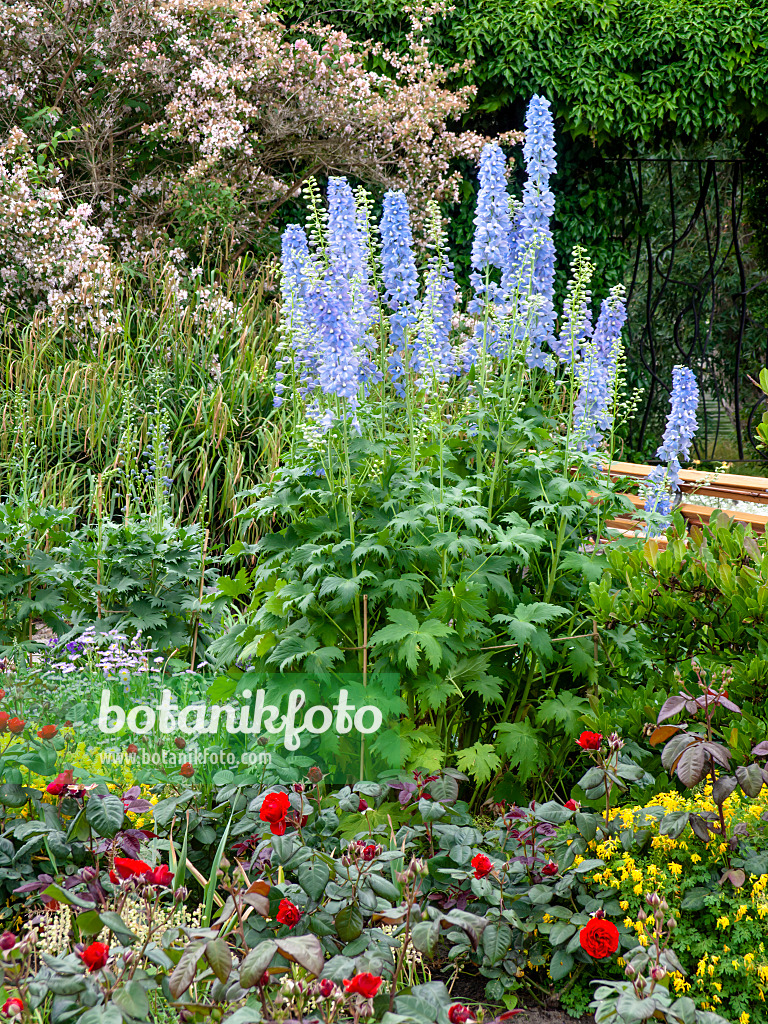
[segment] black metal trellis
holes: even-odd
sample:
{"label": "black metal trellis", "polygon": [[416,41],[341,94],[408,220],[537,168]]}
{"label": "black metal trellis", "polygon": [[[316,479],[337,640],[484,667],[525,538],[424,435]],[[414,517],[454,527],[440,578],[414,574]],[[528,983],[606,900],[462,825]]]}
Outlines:
{"label": "black metal trellis", "polygon": [[628,294],[627,354],[631,371],[645,386],[645,403],[638,411],[631,443],[640,450],[649,433],[656,434],[667,413],[673,364],[688,364],[697,376],[705,401],[702,432],[697,437],[697,458],[708,458],[722,433],[732,429],[739,460],[754,454],[754,427],[762,412],[763,400],[752,387],[746,410],[743,365],[746,348],[753,366],[756,332],[760,333],[761,362],[768,364],[768,349],[762,354],[766,330],[749,318],[748,297],[756,272],[745,258],[743,242],[744,168],[741,159],[692,160],[642,157],[617,160],[627,184],[624,240],[633,249]]}

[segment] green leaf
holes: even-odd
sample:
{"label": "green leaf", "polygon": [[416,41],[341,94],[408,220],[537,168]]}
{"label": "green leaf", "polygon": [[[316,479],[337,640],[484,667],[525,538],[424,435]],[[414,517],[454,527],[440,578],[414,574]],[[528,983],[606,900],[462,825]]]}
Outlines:
{"label": "green leaf", "polygon": [[138,1021],[145,1021],[149,1019],[149,1002],[145,991],[137,980],[132,979],[116,988],[112,996],[112,1001],[122,1012]]}
{"label": "green leaf", "polygon": [[485,744],[479,741],[471,747],[458,751],[457,758],[457,763],[460,770],[466,772],[479,783],[487,782],[500,765],[501,761],[492,744]]}
{"label": "green leaf", "polygon": [[191,985],[195,977],[198,962],[203,955],[205,947],[205,942],[193,942],[186,947],[178,963],[171,974],[169,980],[169,989],[174,999],[179,999]]}
{"label": "green leaf", "polygon": [[560,951],[554,954],[550,962],[549,969],[552,978],[555,982],[563,980],[572,971],[574,964],[574,959],[572,955],[566,951]]}
{"label": "green leaf", "polygon": [[227,942],[222,938],[217,938],[206,943],[204,951],[205,958],[211,968],[216,976],[223,984],[227,982],[232,969],[232,957]]}
{"label": "green leaf", "polygon": [[541,884],[537,884],[530,887],[527,892],[527,897],[530,902],[535,905],[544,905],[549,904],[552,900],[554,895],[552,887]]}
{"label": "green leaf", "polygon": [[8,807],[17,808],[26,804],[32,792],[26,787],[13,783],[3,783],[0,787],[0,803]]}
{"label": "green leaf", "polygon": [[537,733],[527,721],[516,723],[503,723],[498,728],[500,752],[507,757],[511,768],[518,767],[519,782],[525,783],[538,767],[542,751],[542,747]]}
{"label": "green leaf", "polygon": [[351,903],[350,905],[339,910],[334,919],[336,929],[340,939],[346,943],[352,942],[359,937],[363,929],[363,917],[356,903]]}
{"label": "green leaf", "polygon": [[104,911],[99,913],[99,918],[103,925],[113,932],[122,945],[130,945],[138,940],[138,936],[127,926],[120,915],[112,911]]}
{"label": "green leaf", "polygon": [[251,949],[243,961],[240,968],[240,983],[243,988],[250,988],[255,986],[267,970],[272,962],[277,951],[277,943],[272,939],[261,942],[258,946]]}
{"label": "green leaf", "polygon": [[324,964],[324,950],[319,938],[312,933],[302,936],[278,938],[275,941],[279,951],[286,958],[298,964],[313,975],[318,976],[322,971]]}
{"label": "green leaf", "polygon": [[113,838],[122,827],[125,816],[125,810],[122,800],[114,794],[103,795],[97,794],[91,794],[87,804],[86,813],[86,819],[96,833],[100,836],[106,838]]}
{"label": "green leaf", "polygon": [[421,921],[414,925],[411,932],[411,941],[415,949],[425,954],[430,958],[433,956],[440,936],[440,926],[438,921]]}
{"label": "green leaf", "polygon": [[438,640],[454,633],[453,629],[436,619],[427,619],[421,624],[414,614],[407,610],[390,608],[387,612],[392,624],[380,628],[370,639],[371,646],[399,644],[397,655],[398,662],[405,662],[410,671],[416,672],[421,654],[425,655],[432,668],[436,670],[443,659],[443,652]]}
{"label": "green leaf", "polygon": [[297,872],[297,882],[311,898],[317,901],[321,898],[330,878],[330,870],[327,864],[320,860],[312,862],[306,862],[300,866]]}
{"label": "green leaf", "polygon": [[508,925],[501,923],[489,923],[484,930],[482,938],[483,951],[491,964],[501,961],[512,946],[512,932]]}

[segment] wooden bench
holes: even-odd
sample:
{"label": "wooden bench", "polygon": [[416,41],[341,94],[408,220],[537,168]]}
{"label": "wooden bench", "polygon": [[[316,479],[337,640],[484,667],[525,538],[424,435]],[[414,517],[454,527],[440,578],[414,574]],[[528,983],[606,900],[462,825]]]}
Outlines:
{"label": "wooden bench", "polygon": [[[680,469],[680,491],[685,495],[722,498],[753,503],[766,506],[766,515],[746,511],[722,509],[722,513],[739,522],[750,525],[755,533],[764,534],[768,525],[768,478],[709,472],[687,469]],[[605,468],[612,480],[630,479],[645,483],[653,468],[646,465],[623,462],[613,462]],[[683,501],[677,508],[689,524],[699,524],[708,522],[715,508],[707,505],[693,504]],[[645,526],[627,513],[607,522],[605,526],[628,536],[636,536]],[[637,509],[643,509],[645,499],[637,495],[625,495]]]}

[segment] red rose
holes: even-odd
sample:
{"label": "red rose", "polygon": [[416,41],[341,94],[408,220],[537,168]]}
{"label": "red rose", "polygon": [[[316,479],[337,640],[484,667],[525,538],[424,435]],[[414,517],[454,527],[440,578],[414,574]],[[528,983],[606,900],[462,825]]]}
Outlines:
{"label": "red rose", "polygon": [[581,734],[576,742],[582,749],[589,750],[599,750],[602,739],[602,734],[586,731],[581,733]]}
{"label": "red rose", "polygon": [[144,861],[125,858],[115,857],[115,867],[121,878],[125,880],[144,875],[152,870],[150,866]]}
{"label": "red rose", "polygon": [[144,877],[147,882],[155,887],[160,886],[169,888],[173,884],[174,875],[167,865],[160,865],[145,873]]}
{"label": "red rose", "polygon": [[280,902],[276,919],[279,923],[287,925],[291,929],[296,925],[302,916],[300,911],[297,906],[288,899],[284,898]]}
{"label": "red rose", "polygon": [[319,992],[322,998],[329,998],[332,994],[334,990],[334,983],[328,979],[321,979],[319,982]]}
{"label": "red rose", "polygon": [[69,785],[73,784],[73,770],[69,769],[57,775],[46,787],[46,792],[55,796],[59,796],[63,794]]}
{"label": "red rose", "polygon": [[78,954],[87,967],[90,973],[102,968],[106,965],[109,954],[109,947],[104,943],[96,941]]}
{"label": "red rose", "polygon": [[368,844],[363,848],[362,855],[363,860],[367,862],[374,860],[377,855],[378,849],[376,844]]}
{"label": "red rose", "polygon": [[467,1024],[465,1023],[476,1020],[469,1008],[461,1004],[454,1004],[449,1008],[448,1017],[451,1024]]}
{"label": "red rose", "polygon": [[593,958],[600,959],[613,954],[617,951],[619,943],[619,933],[617,928],[612,922],[605,919],[594,917],[588,923],[580,932],[580,943],[583,949]]}
{"label": "red rose", "polygon": [[283,835],[286,830],[285,818],[290,806],[290,800],[286,793],[279,792],[272,792],[265,796],[260,812],[260,819],[270,824],[272,835]]}
{"label": "red rose", "polygon": [[8,730],[15,735],[20,735],[23,731],[25,727],[25,721],[18,717],[12,717],[8,723]]}
{"label": "red rose", "polygon": [[8,724],[10,720],[10,715],[6,712],[0,712],[0,733],[6,732],[8,728]]}
{"label": "red rose", "polygon": [[481,879],[490,873],[493,869],[493,865],[490,859],[486,856],[482,854],[477,854],[471,861],[471,865],[474,869],[474,874],[477,879]]}
{"label": "red rose", "polygon": [[38,731],[37,736],[44,740],[50,740],[55,736],[58,730],[56,726],[52,724],[48,724]]}
{"label": "red rose", "polygon": [[7,951],[15,947],[17,940],[15,934],[9,931],[4,931],[0,937],[0,949]]}
{"label": "red rose", "polygon": [[138,752],[138,748],[136,744],[131,743],[127,746],[126,751],[129,755],[136,755]]}
{"label": "red rose", "polygon": [[542,867],[542,876],[552,876],[558,873],[558,863],[550,861]]}
{"label": "red rose", "polygon": [[373,999],[377,993],[382,983],[382,978],[367,972],[355,975],[352,979],[344,979],[343,983],[347,994],[358,994],[367,999]]}
{"label": "red rose", "polygon": [[571,811],[578,811],[580,808],[580,803],[573,799],[569,799],[564,805],[565,808]]}
{"label": "red rose", "polygon": [[4,1016],[9,1017],[18,1015],[22,1013],[24,1009],[24,1005],[22,1000],[16,997],[8,999],[2,1007],[2,1012]]}
{"label": "red rose", "polygon": [[182,765],[179,771],[179,774],[186,778],[191,778],[194,774],[194,770],[192,764],[188,762]]}

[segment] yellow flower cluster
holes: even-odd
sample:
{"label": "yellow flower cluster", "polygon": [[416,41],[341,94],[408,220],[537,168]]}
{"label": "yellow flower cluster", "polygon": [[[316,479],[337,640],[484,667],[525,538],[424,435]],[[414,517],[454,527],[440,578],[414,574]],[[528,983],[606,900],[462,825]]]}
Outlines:
{"label": "yellow flower cluster", "polygon": [[[648,946],[649,921],[635,920],[630,908],[643,906],[645,893],[656,891],[668,901],[670,912],[679,922],[690,921],[690,913],[680,907],[686,885],[702,860],[719,871],[726,866],[727,842],[718,834],[705,844],[694,838],[688,828],[679,839],[659,833],[659,821],[670,812],[719,813],[711,797],[710,784],[691,795],[668,792],[655,795],[646,807],[630,806],[613,809],[611,818],[625,828],[650,832],[650,842],[642,855],[624,850],[618,833],[601,842],[589,842],[587,856],[601,859],[605,865],[588,876],[594,884],[616,891],[627,929],[636,933],[639,945]],[[753,938],[758,933],[768,938],[764,922],[768,917],[768,875],[749,875],[741,890],[727,886],[707,896],[707,912],[715,922],[715,930],[702,931],[700,944],[710,946],[710,953],[694,954],[695,967],[687,978],[677,972],[670,977],[670,988],[679,994],[690,994],[702,1009],[723,1010],[730,997],[723,994],[724,984],[747,995],[755,1022],[768,1020],[768,1013],[756,1014],[753,1008],[766,1003],[768,987],[768,957],[764,943]],[[723,805],[727,836],[738,822],[747,821],[752,831],[768,808],[768,786],[753,800],[735,791]],[[691,961],[692,944],[676,949],[680,958]],[[750,1014],[744,1011],[738,1024],[749,1024]],[[711,949],[715,935],[723,945]]]}

